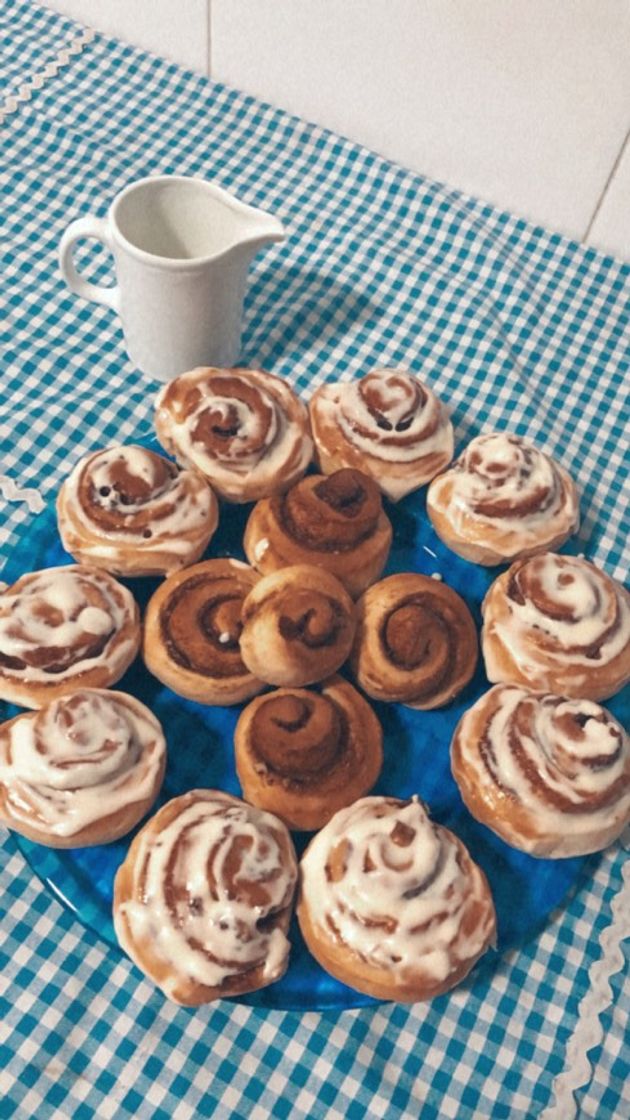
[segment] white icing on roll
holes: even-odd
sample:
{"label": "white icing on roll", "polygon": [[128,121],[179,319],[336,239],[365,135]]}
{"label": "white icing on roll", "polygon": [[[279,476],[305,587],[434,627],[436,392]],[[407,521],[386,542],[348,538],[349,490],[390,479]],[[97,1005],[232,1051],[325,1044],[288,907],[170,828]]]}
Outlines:
{"label": "white icing on roll", "polygon": [[272,815],[249,806],[228,795],[215,792],[210,796],[199,790],[199,800],[193,795],[171,822],[154,833],[149,826],[139,835],[140,845],[135,862],[142,900],[124,901],[115,915],[117,932],[123,946],[131,949],[125,927],[127,922],[132,943],[150,940],[151,950],[174,971],[161,985],[169,996],[176,992],[182,978],[216,988],[229,978],[262,967],[265,979],[275,978],[283,969],[289,950],[289,942],[280,928],[267,931],[264,920],[288,906],[298,873],[294,862],[288,863],[278,839],[279,835],[291,846],[284,826]]}
{"label": "white icing on roll", "polygon": [[[308,906],[312,923],[360,955],[365,961],[390,969],[404,977],[407,972],[420,971],[442,983],[461,962],[475,958],[487,944],[493,920],[492,910],[486,910],[486,919],[466,932],[462,928],[467,910],[482,899],[486,889],[480,871],[473,863],[468,873],[461,867],[459,849],[449,833],[431,822],[417,798],[393,808],[386,798],[367,797],[338,812],[311,842],[301,863],[303,896]],[[334,866],[335,849],[343,867],[339,876]]]}
{"label": "white icing on roll", "polygon": [[130,592],[105,572],[79,565],[47,569],[24,576],[0,596],[0,674],[12,680],[34,683],[61,683],[114,657],[117,664],[130,663],[138,643],[138,610]]}
{"label": "white icing on roll", "polygon": [[[186,556],[191,550],[189,535],[199,534],[213,517],[216,526],[216,501],[207,483],[195,473],[183,470],[152,452],[137,446],[120,446],[100,451],[80,461],[63,486],[63,514],[60,518],[60,533],[65,536],[67,519],[76,533],[83,534],[86,529],[95,539],[80,537],[81,558],[97,559],[107,555],[116,556],[116,549],[102,542],[112,541],[120,546],[137,548],[146,556],[166,550],[176,556]],[[67,545],[72,550],[72,540]]]}
{"label": "white icing on roll", "polygon": [[430,503],[445,516],[455,532],[466,536],[471,518],[489,528],[490,532],[500,531],[519,535],[519,549],[523,551],[539,540],[542,531],[547,541],[560,531],[572,532],[578,527],[579,511],[575,488],[566,472],[544,453],[519,437],[508,433],[494,433],[479,436],[470,443],[462,455],[445,474],[434,480],[430,490]]}
{"label": "white icing on roll", "polygon": [[6,804],[11,820],[57,837],[67,838],[127,806],[151,797],[164,764],[165,742],[159,722],[139,701],[122,693],[85,689],[55,701],[36,713],[29,713],[0,728],[0,785],[5,786]]}

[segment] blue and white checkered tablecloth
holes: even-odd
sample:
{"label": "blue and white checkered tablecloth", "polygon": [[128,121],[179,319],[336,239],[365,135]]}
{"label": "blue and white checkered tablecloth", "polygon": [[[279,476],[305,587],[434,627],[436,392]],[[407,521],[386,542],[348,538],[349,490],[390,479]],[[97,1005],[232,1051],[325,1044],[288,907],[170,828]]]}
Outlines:
{"label": "blue and white checkered tablecloth", "polygon": [[[626,265],[394,166],[364,149],[243,95],[83,29],[24,0],[4,0],[0,25],[6,43],[1,175],[5,249],[2,375],[0,381],[1,505],[0,549],[5,558],[40,500],[52,498],[72,458],[98,445],[148,432],[156,386],[138,376],[127,361],[116,322],[110,311],[72,298],[59,279],[55,249],[68,221],[85,212],[103,213],[117,190],[142,174],[172,172],[202,175],[283,219],[289,240],[262,255],[252,268],[243,358],[286,376],[301,390],[380,365],[407,365],[430,379],[452,406],[459,441],[496,425],[528,434],[573,467],[582,491],[583,534],[590,556],[623,578],[627,398],[630,271]],[[602,1119],[628,1117],[628,1000],[623,988],[623,939],[630,931],[630,880],[622,843],[592,859],[575,895],[533,941],[449,994],[425,1005],[381,1007],[335,1013],[262,1011],[226,1001],[192,1012],[172,1006],[121,956],[92,937],[34,877],[3,832],[0,867],[0,1118],[247,1118],[466,1118],[571,1120],[574,1115]]]}

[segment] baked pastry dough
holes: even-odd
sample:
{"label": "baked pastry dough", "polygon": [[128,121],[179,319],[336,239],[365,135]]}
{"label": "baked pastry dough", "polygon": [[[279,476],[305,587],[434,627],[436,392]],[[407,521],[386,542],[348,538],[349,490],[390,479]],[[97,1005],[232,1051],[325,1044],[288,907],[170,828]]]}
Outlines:
{"label": "baked pastry dough", "polygon": [[392,538],[391,523],[383,511],[379,488],[373,480],[353,469],[342,469],[328,476],[310,475],[297,483],[286,494],[262,500],[254,507],[245,529],[244,548],[249,562],[264,575],[296,563],[307,563],[326,568],[342,582],[354,599],[380,575],[387,560]]}
{"label": "baked pastry dough", "polygon": [[476,437],[447,471],[432,481],[427,494],[427,512],[440,538],[456,553],[471,561],[485,565],[495,565],[560,547],[579,526],[579,504],[575,485],[567,472],[546,454],[518,436],[508,433],[494,433]]}
{"label": "baked pastry dough", "polygon": [[373,699],[398,702],[412,708],[431,709],[446,704],[462,690],[474,674],[478,653],[476,627],[466,604],[454,590],[430,577],[417,573],[400,573],[388,577],[369,588],[357,603],[357,630],[350,660],[352,670],[361,688]]}
{"label": "baked pastry dough", "polygon": [[199,789],[167,802],[136,836],[115,879],[113,922],[121,945],[137,965],[171,999],[184,1006],[196,1006],[221,998],[252,992],[276,981],[286,970],[289,951],[287,932],[297,873],[296,859],[290,835],[281,821],[224,792]]}
{"label": "baked pastry dough", "polygon": [[320,681],[336,671],[346,659],[352,645],[355,627],[354,605],[347,592],[337,579],[327,571],[308,565],[295,565],[261,578],[245,600],[242,613],[241,655],[250,672],[267,683],[285,687],[299,687]]}
{"label": "baked pastry dough", "polygon": [[250,698],[262,689],[263,685],[248,669],[242,660],[239,643],[242,628],[241,613],[244,600],[259,578],[257,573],[247,565],[232,559],[216,559],[201,563],[171,576],[162,583],[149,601],[145,618],[143,656],[148,669],[161,681],[178,694],[204,704],[231,705]]}
{"label": "baked pastry dough", "polygon": [[513,683],[566,696],[598,700],[614,695],[630,678],[630,595],[622,586],[593,564],[581,558],[547,553],[517,562],[491,585],[483,604],[482,646],[488,678],[492,682]]}
{"label": "baked pastry dough", "polygon": [[24,575],[0,593],[0,698],[30,708],[37,708],[51,700],[83,687],[106,687],[117,682],[134,659],[140,644],[140,625],[138,608],[130,592],[106,572],[89,566],[70,565],[50,568]]}
{"label": "baked pastry dough", "polygon": [[94,689],[83,689],[53,701],[37,712],[24,713],[0,726],[0,819],[6,826],[37,842],[54,848],[81,847],[110,843],[129,832],[148,811],[160,790],[164,774],[166,747],[161,726],[153,714],[135,698],[120,692]]}
{"label": "baked pastry dough", "polygon": [[452,770],[464,801],[473,816],[494,831],[509,844],[532,855],[545,858],[578,856],[601,850],[618,837],[630,819],[630,739],[611,714],[592,701],[572,699],[510,685],[497,685],[480,698],[459,722],[451,747]]}
{"label": "baked pastry dough", "polygon": [[106,569],[116,575],[145,576],[166,574],[199,560],[218,524],[218,504],[212,490],[199,474],[178,467],[153,451],[133,446],[118,446],[95,452],[79,462],[61,488],[57,502],[59,532],[65,548],[76,560]]}
{"label": "baked pastry dough", "polygon": [[451,461],[453,453],[453,430],[445,408],[428,386],[406,370],[378,369],[357,380],[323,385],[311,399],[309,409],[317,462],[324,474],[330,474],[342,467],[354,467],[373,478],[387,497],[395,502],[429,481]]}
{"label": "baked pastry dough", "polygon": [[279,816],[291,829],[314,830],[322,827],[340,809],[367,793],[377,780],[382,766],[382,729],[373,710],[357,691],[341,677],[335,676],[323,682],[319,692],[300,689],[280,689],[254,699],[242,712],[235,731],[236,768],[246,800]]}
{"label": "baked pastry dough", "polygon": [[160,442],[182,465],[193,467],[209,480],[214,490],[224,499],[236,503],[253,501],[285,490],[304,474],[312,456],[312,445],[307,410],[286,381],[262,370],[205,368],[199,367],[177,377],[162,389],[157,399],[156,428]]}
{"label": "baked pastry dough", "polygon": [[418,798],[405,801],[387,797],[368,797],[341,811],[313,838],[300,864],[301,880],[297,917],[308,948],[326,971],[355,989],[382,999],[408,1002],[430,998],[456,986],[495,939],[496,925],[494,906],[486,878],[456,835],[431,821]]}

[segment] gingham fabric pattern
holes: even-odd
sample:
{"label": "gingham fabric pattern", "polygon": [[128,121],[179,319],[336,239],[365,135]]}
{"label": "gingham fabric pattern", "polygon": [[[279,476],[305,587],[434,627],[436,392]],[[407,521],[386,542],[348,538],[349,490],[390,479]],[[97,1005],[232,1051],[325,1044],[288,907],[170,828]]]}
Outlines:
{"label": "gingham fabric pattern", "polygon": [[[126,358],[116,320],[106,308],[82,302],[65,290],[55,265],[59,237],[70,219],[88,212],[103,214],[117,189],[143,174],[176,172],[210,177],[244,200],[276,213],[287,226],[288,239],[259,257],[250,274],[242,359],[284,375],[306,394],[327,378],[350,377],[377,365],[406,365],[427,377],[450,403],[460,442],[491,426],[527,433],[573,468],[581,487],[584,547],[613,574],[623,577],[626,382],[628,367],[629,269],[620,263],[406,171],[343,139],[141,52],[98,36],[5,115],[2,168],[6,290],[0,408],[1,484],[4,488],[0,548],[6,558],[32,514],[19,490],[39,491],[50,501],[72,461],[92,447],[149,433],[156,385],[137,375]],[[628,884],[622,844],[591,860],[573,896],[533,941],[430,1005],[385,1006],[340,1013],[262,1011],[226,1001],[192,1012],[168,1004],[124,957],[93,938],[35,878],[4,832],[0,876],[0,1117],[147,1118],[240,1117],[343,1118],[553,1118],[626,1116],[628,1001],[624,998],[621,939],[628,931]],[[5,0],[2,18],[9,93],[52,61],[81,28],[21,0]],[[90,247],[80,256],[101,279],[110,265]]]}

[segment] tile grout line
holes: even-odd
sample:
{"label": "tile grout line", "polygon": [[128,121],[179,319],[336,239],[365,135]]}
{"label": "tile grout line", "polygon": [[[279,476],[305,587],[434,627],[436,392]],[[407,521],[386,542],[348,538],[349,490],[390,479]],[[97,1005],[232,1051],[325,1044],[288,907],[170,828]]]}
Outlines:
{"label": "tile grout line", "polygon": [[630,139],[630,127],[626,134],[610,171],[603,187],[585,231],[580,240],[585,242],[590,233],[602,207],[610,186],[616,174]]}
{"label": "tile grout line", "polygon": [[211,43],[211,16],[212,0],[206,0],[206,73],[209,79],[212,77],[212,66]]}

